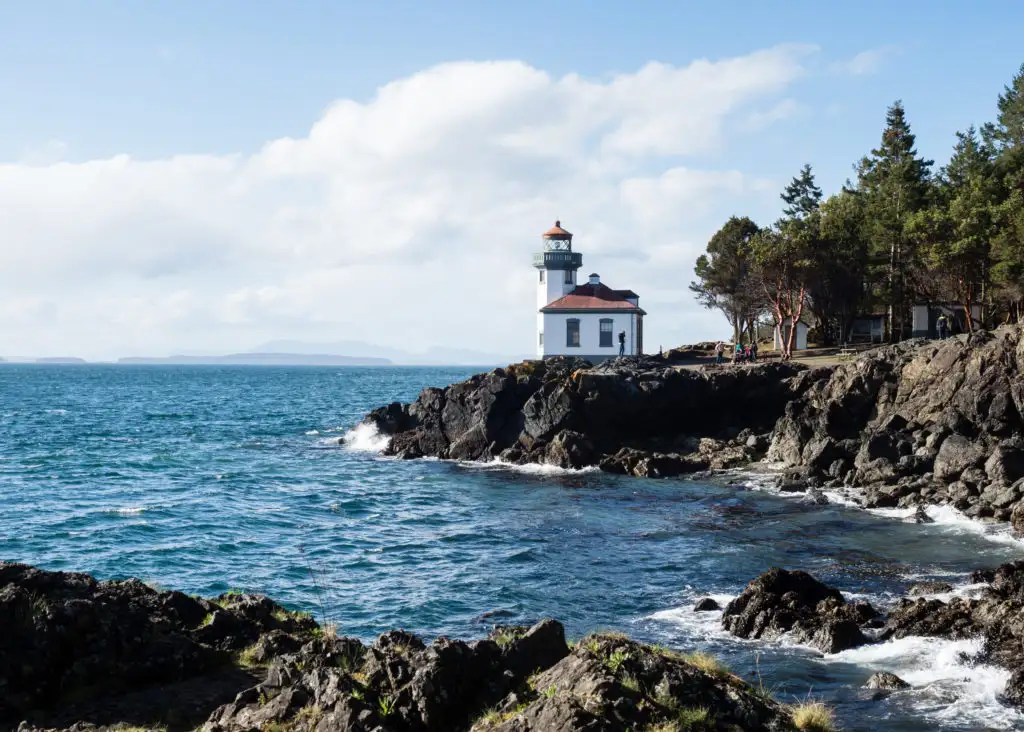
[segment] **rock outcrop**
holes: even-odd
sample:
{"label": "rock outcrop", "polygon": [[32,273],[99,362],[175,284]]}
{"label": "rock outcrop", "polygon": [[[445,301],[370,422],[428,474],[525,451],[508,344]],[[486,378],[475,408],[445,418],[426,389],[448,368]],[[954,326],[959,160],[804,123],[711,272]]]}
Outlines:
{"label": "rock outcrop", "polygon": [[0,564],[0,730],[90,732],[124,729],[220,732],[287,731],[298,732],[568,732],[586,730],[668,729],[684,719],[687,729],[773,731],[794,729],[790,709],[744,683],[704,654],[687,655],[643,645],[616,634],[592,634],[570,648],[560,623],[546,619],[530,627],[497,626],[487,638],[467,643],[442,637],[429,644],[403,631],[388,631],[370,645],[322,631],[310,617],[289,611],[260,595],[231,594],[210,601],[152,588],[137,581],[98,582],[87,575],[42,571],[21,564]]}
{"label": "rock outcrop", "polygon": [[607,471],[644,477],[665,478],[745,465],[765,457],[791,471],[781,480],[783,490],[812,490],[810,501],[826,503],[820,488],[849,488],[868,507],[916,507],[947,503],[971,517],[1010,521],[1024,535],[1024,328],[1015,326],[938,341],[915,340],[870,350],[855,361],[811,370],[792,364],[683,368],[667,357],[619,358],[595,366],[570,358],[526,362],[483,374],[443,389],[426,389],[412,405],[392,404],[370,413],[365,419],[391,438],[387,453],[405,458],[432,456],[448,459],[546,463],[568,468],[595,466]]}
{"label": "rock outcrop", "polygon": [[[862,489],[866,506],[879,507],[949,504],[971,516],[1011,520],[1024,492],[1024,377],[1024,328],[1008,327],[937,342],[912,341],[871,351],[853,363],[802,373],[791,387],[796,396],[774,428],[768,459],[803,467],[830,487],[855,486]],[[1017,513],[1019,528],[1024,529],[1024,507]]]}
{"label": "rock outcrop", "polygon": [[847,603],[839,591],[821,583],[805,572],[772,568],[750,582],[741,594],[729,603],[723,612],[722,623],[726,630],[742,638],[776,638],[791,632],[795,641],[813,646],[826,653],[835,653],[865,644],[868,640],[861,630],[861,626],[878,616],[878,612],[867,602]]}
{"label": "rock outcrop", "polygon": [[[85,574],[42,571],[24,564],[0,563],[0,701],[0,723],[33,718],[36,711],[73,709],[85,697],[94,705],[105,697],[123,698],[140,689],[206,677],[205,689],[192,689],[199,697],[232,695],[252,680],[230,662],[237,653],[271,636],[285,647],[296,647],[319,631],[311,617],[291,612],[262,596],[232,593],[207,601],[176,592],[158,591],[137,580],[99,582]],[[145,715],[145,699],[134,699],[137,708],[129,713]]]}
{"label": "rock outcrop", "polygon": [[[1024,708],[1024,603],[1024,560],[1004,564],[996,569],[976,572],[971,577],[972,582],[988,584],[975,598],[953,597],[947,601],[921,597],[922,589],[947,591],[948,585],[936,582],[934,587],[924,587],[919,583],[908,587],[909,596],[900,600],[883,615],[866,602],[846,603],[838,590],[821,583],[805,572],[773,568],[751,581],[740,595],[727,606],[722,617],[723,628],[739,637],[773,639],[788,633],[794,641],[814,646],[826,653],[835,653],[851,647],[914,636],[956,639],[983,638],[983,647],[974,661],[997,665],[1012,671],[1003,696],[1008,703]],[[903,682],[891,674],[879,673],[870,679],[867,687],[875,689],[900,689]]]}
{"label": "rock outcrop", "polygon": [[665,359],[625,357],[593,366],[579,359],[559,358],[518,364],[476,376],[443,389],[426,388],[412,405],[394,403],[371,412],[365,419],[391,438],[385,453],[403,458],[434,456],[442,459],[548,463],[570,469],[598,465],[608,471],[654,477],[668,477],[714,468],[734,467],[761,457],[768,445],[766,437],[793,396],[788,384],[803,368],[786,364],[703,370],[677,368]]}

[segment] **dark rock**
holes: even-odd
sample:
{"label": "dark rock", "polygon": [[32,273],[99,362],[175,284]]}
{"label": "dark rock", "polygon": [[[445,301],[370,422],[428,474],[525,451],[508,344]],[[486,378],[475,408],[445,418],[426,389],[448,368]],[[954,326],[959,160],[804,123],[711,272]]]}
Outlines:
{"label": "dark rock", "polygon": [[827,653],[832,653],[864,644],[867,640],[858,626],[878,614],[868,603],[847,604],[839,591],[821,583],[805,572],[772,568],[749,583],[741,595],[728,604],[723,614],[723,628],[742,638],[776,638],[789,631],[795,631],[797,638]]}
{"label": "dark rock", "polygon": [[877,672],[868,679],[865,685],[868,689],[895,690],[902,690],[910,687],[910,685],[899,677],[894,674],[887,672]]}
{"label": "dark rock", "polygon": [[699,612],[716,611],[721,609],[720,603],[709,597],[698,600],[694,607],[694,612]]}
{"label": "dark rock", "polygon": [[950,583],[938,581],[924,581],[911,584],[908,589],[908,595],[913,596],[922,596],[926,595],[947,593],[952,591],[953,587]]}

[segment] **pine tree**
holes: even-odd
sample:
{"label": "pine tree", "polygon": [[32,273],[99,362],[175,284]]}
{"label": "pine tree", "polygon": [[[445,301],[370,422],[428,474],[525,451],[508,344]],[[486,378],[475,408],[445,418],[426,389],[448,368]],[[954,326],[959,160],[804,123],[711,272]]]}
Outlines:
{"label": "pine tree", "polygon": [[822,199],[822,191],[816,184],[812,169],[809,164],[805,164],[798,175],[787,185],[781,196],[782,200],[787,204],[783,211],[786,217],[794,219],[800,219],[805,218],[817,210]]}
{"label": "pine tree", "polygon": [[953,155],[938,177],[932,205],[911,215],[906,226],[908,237],[918,245],[923,264],[934,278],[943,297],[960,304],[964,311],[964,324],[970,331],[978,326],[972,316],[974,304],[983,301],[988,278],[989,247],[993,232],[993,215],[995,199],[992,150],[971,126],[966,132],[958,132]]}
{"label": "pine tree", "polygon": [[908,284],[915,267],[915,253],[904,235],[904,228],[910,215],[924,206],[928,200],[930,171],[933,161],[919,157],[915,148],[915,137],[911,131],[901,102],[897,101],[888,109],[880,146],[858,164],[858,191],[864,195],[866,217],[869,224],[868,236],[870,245],[869,255],[872,265],[874,285],[878,295],[887,308],[891,340],[896,340],[902,331],[912,292],[908,292]]}
{"label": "pine tree", "polygon": [[823,342],[831,345],[844,341],[864,302],[864,286],[867,264],[867,223],[865,218],[863,197],[849,189],[824,200],[820,207],[819,243],[812,255],[813,266],[808,287],[810,306],[821,326]]}
{"label": "pine tree", "polygon": [[994,175],[998,188],[998,203],[994,209],[995,231],[992,243],[991,278],[1005,307],[1006,317],[1024,323],[1024,64],[997,100],[998,113],[996,122],[985,126],[984,133],[985,139],[991,142],[996,152]]}

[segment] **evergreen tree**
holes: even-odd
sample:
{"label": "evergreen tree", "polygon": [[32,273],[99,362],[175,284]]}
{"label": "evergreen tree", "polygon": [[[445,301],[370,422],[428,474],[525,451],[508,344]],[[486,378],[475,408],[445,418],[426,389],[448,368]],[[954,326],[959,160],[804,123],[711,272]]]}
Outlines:
{"label": "evergreen tree", "polygon": [[762,309],[752,258],[751,243],[760,228],[749,218],[731,217],[726,223],[710,240],[705,253],[697,259],[695,271],[699,281],[692,282],[690,288],[701,304],[710,309],[718,309],[726,316],[734,331],[735,343],[741,343],[744,327],[750,327]]}
{"label": "evergreen tree", "polygon": [[822,198],[822,190],[817,187],[812,169],[809,164],[805,164],[798,175],[788,184],[781,195],[782,200],[787,204],[783,211],[785,216],[792,219],[805,218],[817,210]]}
{"label": "evergreen tree", "polygon": [[854,320],[863,307],[865,299],[864,285],[867,266],[867,223],[865,218],[863,197],[848,189],[823,201],[820,207],[819,242],[812,256],[813,266],[808,285],[809,304],[821,327],[823,342],[830,345],[845,341]]}
{"label": "evergreen tree", "polygon": [[989,250],[993,229],[994,192],[993,155],[990,148],[979,137],[973,125],[965,132],[958,132],[954,152],[948,164],[940,173],[931,206],[916,212],[909,218],[906,229],[909,238],[918,245],[923,264],[935,280],[937,292],[942,298],[959,303],[964,311],[964,323],[969,331],[980,325],[972,318],[973,306],[983,301],[988,277]]}
{"label": "evergreen tree", "polygon": [[906,316],[914,292],[908,290],[916,264],[915,253],[905,235],[904,228],[910,215],[924,206],[928,200],[930,167],[934,162],[919,157],[915,148],[915,137],[911,131],[901,102],[897,101],[888,109],[880,146],[863,159],[857,167],[859,192],[863,194],[868,228],[870,272],[876,293],[888,310],[890,338],[896,340],[902,332]]}
{"label": "evergreen tree", "polygon": [[995,123],[987,125],[984,130],[986,140],[990,140],[996,151],[994,176],[998,189],[998,202],[994,211],[994,234],[992,242],[991,278],[997,291],[996,298],[1002,303],[1008,320],[1024,323],[1024,64],[998,99],[998,114]]}

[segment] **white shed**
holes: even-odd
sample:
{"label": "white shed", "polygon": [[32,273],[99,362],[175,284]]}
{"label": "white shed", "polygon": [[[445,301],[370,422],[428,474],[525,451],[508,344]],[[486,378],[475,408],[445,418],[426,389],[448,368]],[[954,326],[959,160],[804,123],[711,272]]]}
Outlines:
{"label": "white shed", "polygon": [[[798,321],[796,325],[796,331],[793,343],[793,350],[807,350],[807,339],[809,328],[807,324],[802,321]],[[788,339],[791,328],[791,323],[787,322],[781,327],[775,327],[774,344],[775,350],[781,351],[784,343]]]}

